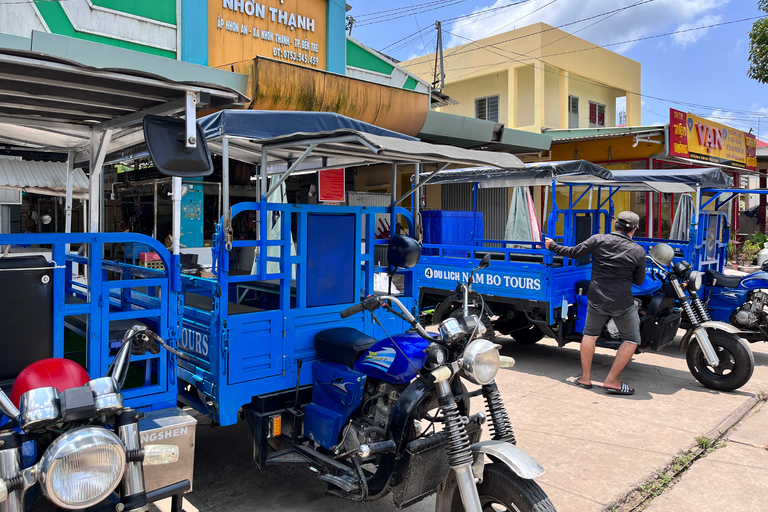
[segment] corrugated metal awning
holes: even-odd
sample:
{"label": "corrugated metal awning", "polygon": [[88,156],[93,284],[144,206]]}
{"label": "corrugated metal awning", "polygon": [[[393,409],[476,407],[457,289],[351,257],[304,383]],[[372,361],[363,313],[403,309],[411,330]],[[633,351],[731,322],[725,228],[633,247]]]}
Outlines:
{"label": "corrugated metal awning", "polygon": [[[54,196],[65,196],[66,192],[67,170],[67,164],[58,162],[45,162],[25,161],[17,159],[0,158],[0,188],[5,189],[23,190],[32,193]],[[88,179],[82,169],[75,169],[73,175],[73,197],[79,199],[88,199]]]}

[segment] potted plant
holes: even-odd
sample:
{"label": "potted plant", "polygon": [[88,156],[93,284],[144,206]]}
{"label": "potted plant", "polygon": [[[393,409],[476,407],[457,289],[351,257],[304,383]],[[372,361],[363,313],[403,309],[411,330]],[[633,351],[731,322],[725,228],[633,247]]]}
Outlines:
{"label": "potted plant", "polygon": [[762,248],[762,246],[750,241],[745,241],[741,246],[741,254],[743,258],[743,266],[739,266],[739,270],[749,273],[756,271],[757,267],[754,264],[758,254]]}

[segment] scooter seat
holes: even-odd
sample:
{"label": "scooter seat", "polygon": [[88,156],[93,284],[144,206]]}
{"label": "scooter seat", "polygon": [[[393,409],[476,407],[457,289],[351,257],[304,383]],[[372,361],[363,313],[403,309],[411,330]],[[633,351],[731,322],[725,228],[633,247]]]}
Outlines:
{"label": "scooter seat", "polygon": [[315,348],[319,358],[347,366],[351,367],[358,358],[378,341],[374,338],[366,335],[356,329],[348,327],[340,327],[325,330],[318,332],[315,336]]}
{"label": "scooter seat", "polygon": [[706,273],[707,284],[712,286],[716,279],[716,286],[720,286],[726,288],[736,288],[740,284],[744,277],[738,276],[726,275],[716,271],[712,270],[707,270]]}

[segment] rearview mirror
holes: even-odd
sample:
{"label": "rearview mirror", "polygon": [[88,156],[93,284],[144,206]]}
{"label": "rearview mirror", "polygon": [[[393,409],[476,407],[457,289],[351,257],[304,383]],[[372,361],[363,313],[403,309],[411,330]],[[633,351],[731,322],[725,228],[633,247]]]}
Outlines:
{"label": "rearview mirror", "polygon": [[479,269],[483,269],[487,268],[490,264],[491,258],[490,253],[487,253],[482,259],[478,267]]}
{"label": "rearview mirror", "polygon": [[159,116],[145,116],[143,124],[144,134],[149,153],[157,168],[163,175],[186,178],[209,176],[213,171],[213,164],[204,135],[200,126],[196,122],[196,147],[190,148],[186,147],[186,125],[184,120]]}

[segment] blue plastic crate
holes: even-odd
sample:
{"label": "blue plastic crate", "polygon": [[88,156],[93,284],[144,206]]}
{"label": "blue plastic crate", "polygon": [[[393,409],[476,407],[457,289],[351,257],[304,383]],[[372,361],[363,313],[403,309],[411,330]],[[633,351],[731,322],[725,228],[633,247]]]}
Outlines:
{"label": "blue plastic crate", "polygon": [[[424,244],[472,246],[474,240],[483,239],[483,212],[461,211],[426,210],[421,212],[424,229]],[[446,256],[466,257],[467,253],[463,251],[449,251],[445,252]],[[434,249],[426,249],[427,255],[437,255],[438,251]]]}

